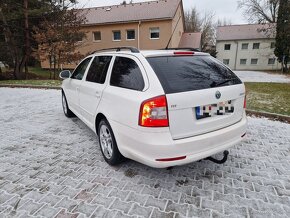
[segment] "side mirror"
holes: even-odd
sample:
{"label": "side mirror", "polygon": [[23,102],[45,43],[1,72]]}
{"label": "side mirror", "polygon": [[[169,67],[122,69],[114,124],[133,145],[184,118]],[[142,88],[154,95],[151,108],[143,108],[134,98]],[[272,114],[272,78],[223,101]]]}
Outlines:
{"label": "side mirror", "polygon": [[62,79],[66,79],[71,77],[71,72],[68,70],[64,70],[60,72],[59,77]]}

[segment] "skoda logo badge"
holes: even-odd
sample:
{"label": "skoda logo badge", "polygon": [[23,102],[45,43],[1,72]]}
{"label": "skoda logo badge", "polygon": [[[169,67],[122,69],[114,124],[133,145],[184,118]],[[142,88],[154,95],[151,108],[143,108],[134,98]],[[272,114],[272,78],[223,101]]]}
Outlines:
{"label": "skoda logo badge", "polygon": [[215,94],[216,98],[219,99],[220,99],[221,95],[221,94],[218,90]]}

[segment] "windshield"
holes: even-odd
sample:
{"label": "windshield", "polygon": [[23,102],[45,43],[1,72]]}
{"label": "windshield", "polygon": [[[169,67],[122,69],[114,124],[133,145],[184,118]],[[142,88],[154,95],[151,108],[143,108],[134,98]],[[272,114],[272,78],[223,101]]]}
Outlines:
{"label": "windshield", "polygon": [[242,83],[240,79],[227,67],[211,56],[197,55],[195,56],[174,56],[156,57],[152,57],[146,58],[152,67],[160,81],[166,94],[182,92],[198,90],[211,88],[219,86],[226,86],[238,84]]}

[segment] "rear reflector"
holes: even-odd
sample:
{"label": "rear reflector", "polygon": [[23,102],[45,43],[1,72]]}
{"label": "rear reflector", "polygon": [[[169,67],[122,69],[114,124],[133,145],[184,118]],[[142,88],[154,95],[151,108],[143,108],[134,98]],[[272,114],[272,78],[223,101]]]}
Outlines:
{"label": "rear reflector", "polygon": [[156,161],[164,162],[168,162],[173,161],[182,160],[186,158],[186,156],[182,156],[180,157],[168,158],[160,159],[156,159]]}
{"label": "rear reflector", "polygon": [[145,101],[141,104],[139,116],[139,125],[145,127],[168,127],[169,125],[168,116],[168,112],[166,96],[164,94],[163,96],[159,96],[154,98],[149,99]]}
{"label": "rear reflector", "polygon": [[186,55],[186,56],[190,55],[194,55],[194,52],[174,52],[174,55]]}

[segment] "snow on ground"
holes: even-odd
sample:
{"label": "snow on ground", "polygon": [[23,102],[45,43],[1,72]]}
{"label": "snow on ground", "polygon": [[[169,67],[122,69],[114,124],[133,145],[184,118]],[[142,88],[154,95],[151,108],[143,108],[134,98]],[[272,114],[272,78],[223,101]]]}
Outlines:
{"label": "snow on ground", "polygon": [[103,160],[95,134],[77,118],[68,119],[63,114],[61,106],[61,96],[60,91],[52,90],[41,90],[0,88],[0,217],[128,217],[253,217],[290,217],[290,125],[280,122],[257,118],[249,118],[249,125],[247,135],[243,142],[230,149],[230,155],[228,161],[221,166],[205,160],[169,169],[154,169],[132,161],[127,161],[118,166],[111,167]]}
{"label": "snow on ground", "polygon": [[280,74],[272,74],[264,72],[250,71],[234,71],[235,74],[244,82],[264,82],[283,83],[290,83],[290,78],[288,75],[288,77],[284,75]]}

